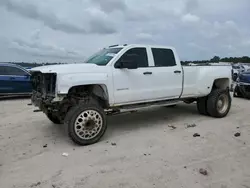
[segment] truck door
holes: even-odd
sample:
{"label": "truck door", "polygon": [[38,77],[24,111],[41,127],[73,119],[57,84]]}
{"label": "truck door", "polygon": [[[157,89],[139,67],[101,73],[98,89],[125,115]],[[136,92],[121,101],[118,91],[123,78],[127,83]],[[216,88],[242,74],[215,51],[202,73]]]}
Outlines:
{"label": "truck door", "polygon": [[[127,50],[114,65],[113,70],[113,74],[114,96],[114,104],[123,104],[136,102],[141,102],[146,101],[152,99],[153,90],[151,89],[152,85],[152,67],[149,67],[149,62],[148,57],[147,48],[143,47],[132,48]],[[120,62],[124,60],[131,61],[138,64],[138,68],[134,69],[121,68],[117,68],[117,66]]]}
{"label": "truck door", "polygon": [[155,98],[160,99],[169,99],[178,98],[180,95],[182,91],[182,87],[183,71],[178,59],[177,61],[175,58],[174,52],[170,49],[158,48],[151,48],[151,52],[150,55],[154,62],[154,67],[152,73],[151,79],[153,79],[152,89],[154,90],[154,94]]}

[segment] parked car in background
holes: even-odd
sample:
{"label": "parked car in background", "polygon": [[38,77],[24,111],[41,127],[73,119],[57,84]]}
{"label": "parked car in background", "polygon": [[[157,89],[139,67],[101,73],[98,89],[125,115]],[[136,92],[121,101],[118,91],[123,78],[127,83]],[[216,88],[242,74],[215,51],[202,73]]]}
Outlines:
{"label": "parked car in background", "polygon": [[30,78],[30,74],[29,71],[22,67],[21,66],[9,63],[0,63],[0,96],[4,96],[21,95],[30,95],[32,92],[32,86]]}
{"label": "parked car in background", "polygon": [[234,97],[241,97],[245,98],[250,99],[250,71],[246,71],[241,73],[240,73],[237,79],[237,83],[235,88],[234,91]]}
{"label": "parked car in background", "polygon": [[239,73],[243,71],[243,67],[239,65],[235,64],[237,65],[232,65],[232,77],[233,81],[236,81],[237,77],[238,77]]}

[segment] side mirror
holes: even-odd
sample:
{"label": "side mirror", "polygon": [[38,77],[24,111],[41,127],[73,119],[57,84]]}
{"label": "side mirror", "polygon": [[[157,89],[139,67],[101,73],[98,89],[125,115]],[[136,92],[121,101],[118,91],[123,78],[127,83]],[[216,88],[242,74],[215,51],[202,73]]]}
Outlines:
{"label": "side mirror", "polygon": [[121,61],[120,63],[120,67],[118,68],[136,69],[138,68],[138,64],[134,61]]}

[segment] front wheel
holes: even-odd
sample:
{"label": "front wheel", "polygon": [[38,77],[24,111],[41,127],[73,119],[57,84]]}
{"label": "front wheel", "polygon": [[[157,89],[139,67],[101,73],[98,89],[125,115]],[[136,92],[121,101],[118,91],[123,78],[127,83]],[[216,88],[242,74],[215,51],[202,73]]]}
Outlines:
{"label": "front wheel", "polygon": [[76,144],[83,145],[88,145],[93,144],[99,141],[104,134],[106,130],[107,126],[106,116],[103,109],[97,104],[80,104],[70,109],[70,110],[66,116],[65,120],[65,124],[67,132],[69,136]]}
{"label": "front wheel", "polygon": [[214,90],[209,94],[207,102],[207,111],[210,116],[218,118],[222,118],[226,116],[228,113],[231,107],[231,97],[229,91],[227,90],[215,89],[217,90]]}

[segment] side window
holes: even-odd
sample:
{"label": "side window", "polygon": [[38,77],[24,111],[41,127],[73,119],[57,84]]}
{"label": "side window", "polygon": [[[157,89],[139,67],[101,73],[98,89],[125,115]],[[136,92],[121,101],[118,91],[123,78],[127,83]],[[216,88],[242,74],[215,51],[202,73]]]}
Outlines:
{"label": "side window", "polygon": [[6,73],[5,75],[9,75],[24,76],[28,74],[24,71],[18,68],[14,67],[6,67],[8,66],[5,67]]}
{"label": "side window", "polygon": [[175,66],[176,64],[176,63],[173,51],[170,49],[153,48],[152,47],[152,51],[155,64],[156,67],[166,67]]}
{"label": "side window", "polygon": [[133,48],[124,53],[120,59],[119,59],[117,63],[118,63],[123,60],[135,62],[138,64],[138,67],[148,67],[148,58],[146,48]]}

